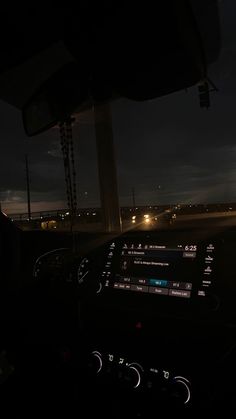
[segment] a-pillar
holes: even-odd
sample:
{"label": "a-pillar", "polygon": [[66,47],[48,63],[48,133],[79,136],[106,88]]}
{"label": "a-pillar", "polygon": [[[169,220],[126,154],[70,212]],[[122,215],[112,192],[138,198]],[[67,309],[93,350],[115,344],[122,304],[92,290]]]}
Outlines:
{"label": "a-pillar", "polygon": [[98,166],[100,189],[100,195],[104,227],[106,232],[121,232],[121,223],[119,201],[118,192],[117,175],[116,162],[114,150],[112,121],[112,117],[110,105],[108,104],[100,104],[94,106],[95,131],[96,135],[97,153]]}

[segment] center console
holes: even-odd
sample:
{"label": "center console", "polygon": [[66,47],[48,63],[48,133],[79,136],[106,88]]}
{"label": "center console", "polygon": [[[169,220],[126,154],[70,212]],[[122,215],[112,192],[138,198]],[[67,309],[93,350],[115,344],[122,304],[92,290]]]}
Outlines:
{"label": "center console", "polygon": [[219,244],[216,240],[200,239],[191,240],[187,237],[162,235],[140,234],[123,236],[112,241],[106,246],[99,276],[99,285],[96,297],[91,303],[97,315],[86,319],[90,329],[92,338],[88,349],[90,353],[89,366],[100,387],[104,385],[118,394],[124,393],[124,398],[128,394],[133,406],[137,406],[137,412],[142,410],[142,400],[146,410],[148,403],[151,409],[155,403],[182,409],[191,409],[196,400],[199,407],[201,400],[205,400],[209,383],[212,379],[211,368],[222,350],[218,342],[219,327],[211,323],[211,314],[217,312],[219,302],[217,296],[217,269]]}
{"label": "center console", "polygon": [[111,243],[108,250],[104,267],[101,276],[104,287],[115,290],[121,290],[127,292],[134,292],[146,294],[158,297],[168,297],[185,299],[206,297],[211,291],[212,285],[214,285],[215,245],[210,242],[197,243],[181,242],[161,242],[151,239],[145,238],[145,240],[137,240],[127,239]]}

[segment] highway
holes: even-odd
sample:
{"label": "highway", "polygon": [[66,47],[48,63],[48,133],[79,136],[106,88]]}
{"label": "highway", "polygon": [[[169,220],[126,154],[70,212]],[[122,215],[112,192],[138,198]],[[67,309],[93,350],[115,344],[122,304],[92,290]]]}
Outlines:
{"label": "highway", "polygon": [[[236,211],[219,211],[217,212],[207,213],[177,214],[175,219],[164,218],[162,213],[155,216],[149,216],[149,220],[145,219],[143,215],[136,216],[135,223],[132,218],[135,217],[131,214],[128,216],[122,218],[122,231],[126,232],[127,231],[140,229],[149,231],[149,230],[185,228],[194,228],[215,226],[225,228],[236,225]],[[42,219],[38,219],[30,221],[24,220],[17,220],[16,223],[22,230],[41,230],[70,231],[70,217],[45,217]],[[100,232],[104,230],[102,226],[101,217],[96,216],[92,217],[77,217],[73,227],[74,231],[89,232]]]}

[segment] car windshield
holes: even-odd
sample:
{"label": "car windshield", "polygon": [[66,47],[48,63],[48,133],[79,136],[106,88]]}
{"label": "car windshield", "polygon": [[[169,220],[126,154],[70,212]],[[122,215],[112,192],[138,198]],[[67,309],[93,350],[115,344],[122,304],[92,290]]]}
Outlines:
{"label": "car windshield", "polygon": [[[232,224],[236,213],[236,153],[235,94],[236,32],[234,22],[234,1],[219,1],[222,43],[220,57],[209,69],[210,89],[210,106],[207,110],[200,107],[199,91],[197,86],[152,100],[137,102],[121,98],[110,103],[116,161],[120,209],[123,229],[138,228],[156,228],[160,225],[170,226],[182,221],[190,220],[195,224],[199,220],[211,218],[214,223],[219,223],[222,217]],[[32,138],[28,138],[25,134],[19,110],[4,102],[0,102],[0,127],[2,150],[0,158],[1,187],[0,194],[1,209],[5,213],[24,229],[68,229],[70,212],[67,205],[65,175],[61,148],[59,127],[55,127]],[[97,157],[94,109],[77,114],[73,124],[74,164],[76,177],[75,184],[77,195],[76,221],[74,227],[78,231],[103,231]],[[30,198],[30,221],[28,202]],[[27,174],[28,178],[28,200],[27,197]]]}

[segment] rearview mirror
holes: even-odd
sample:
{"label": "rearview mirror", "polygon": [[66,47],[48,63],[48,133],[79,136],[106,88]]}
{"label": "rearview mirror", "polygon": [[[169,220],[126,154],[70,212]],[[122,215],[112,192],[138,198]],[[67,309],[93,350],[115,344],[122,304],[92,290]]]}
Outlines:
{"label": "rearview mirror", "polygon": [[46,130],[69,117],[78,106],[84,102],[88,95],[88,84],[85,75],[82,75],[79,66],[74,62],[66,65],[58,71],[46,81],[24,106],[22,110],[23,116],[23,122],[25,131],[28,136],[32,136],[40,133]]}

